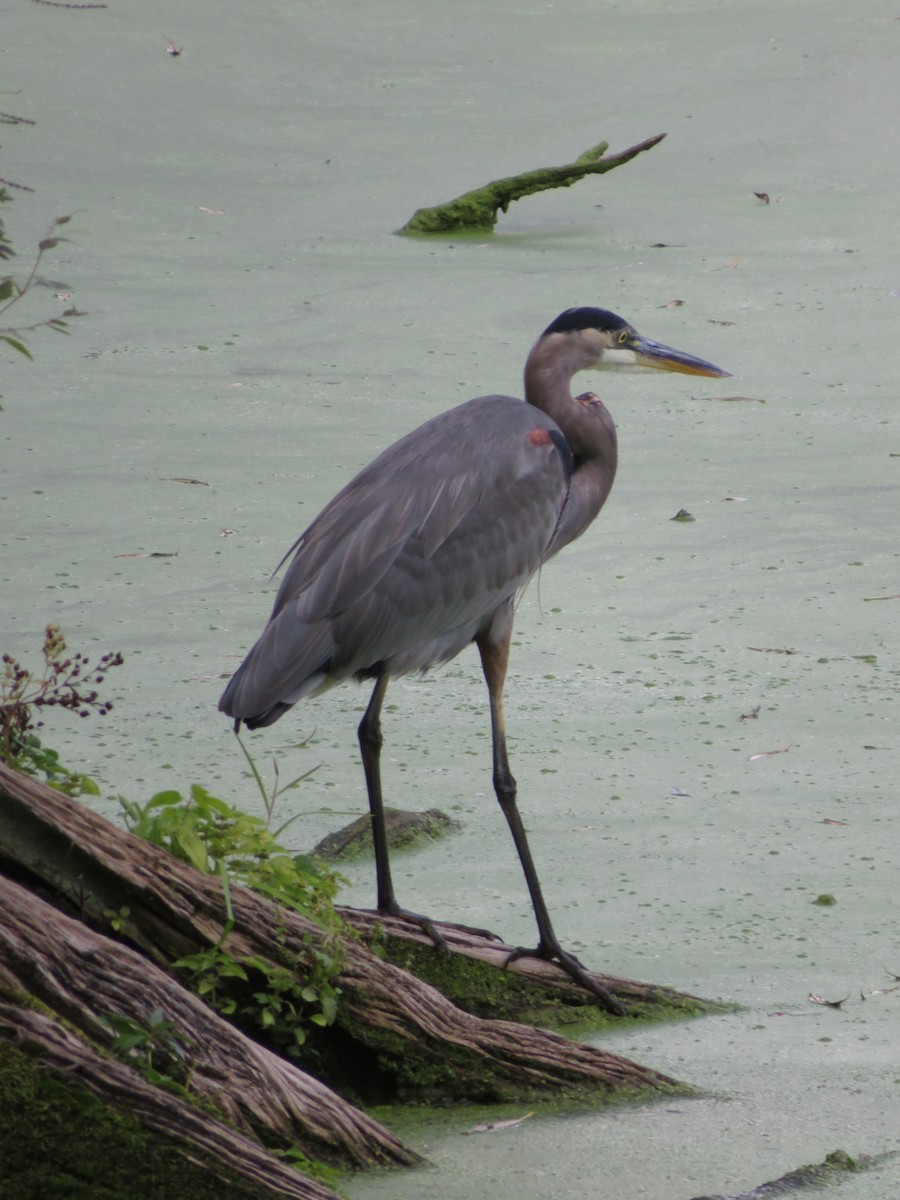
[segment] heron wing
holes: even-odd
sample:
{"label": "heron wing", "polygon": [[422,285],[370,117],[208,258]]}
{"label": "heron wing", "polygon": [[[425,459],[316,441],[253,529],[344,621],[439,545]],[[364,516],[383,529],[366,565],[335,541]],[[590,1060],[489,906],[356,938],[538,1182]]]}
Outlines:
{"label": "heron wing", "polygon": [[232,698],[242,689],[241,712],[226,706],[233,715],[247,715],[247,706],[258,712],[280,701],[291,703],[328,682],[376,668],[411,670],[456,653],[499,606],[525,584],[539,566],[552,539],[567,492],[567,466],[551,435],[562,438],[551,419],[522,401],[494,395],[477,399],[437,416],[387,449],[339,492],[297,541],[266,629],[230,687]]}

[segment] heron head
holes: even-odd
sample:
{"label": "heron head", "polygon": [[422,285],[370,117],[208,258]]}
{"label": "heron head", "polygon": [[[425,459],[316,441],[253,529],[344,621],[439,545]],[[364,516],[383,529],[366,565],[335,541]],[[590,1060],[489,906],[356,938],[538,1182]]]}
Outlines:
{"label": "heron head", "polygon": [[585,360],[584,369],[624,370],[651,369],[714,377],[728,377],[730,373],[709,362],[643,336],[628,322],[616,314],[606,310],[592,307],[580,307],[567,310],[554,320],[541,335],[541,340],[551,335],[560,334],[576,340]]}

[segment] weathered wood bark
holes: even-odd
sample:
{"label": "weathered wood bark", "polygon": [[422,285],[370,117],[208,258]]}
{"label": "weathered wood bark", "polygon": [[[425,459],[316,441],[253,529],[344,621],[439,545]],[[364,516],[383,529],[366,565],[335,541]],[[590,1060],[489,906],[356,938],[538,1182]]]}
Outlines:
{"label": "weathered wood bark", "polygon": [[102,1047],[111,1045],[114,1033],[102,1018],[111,1014],[143,1022],[157,1008],[178,1028],[178,1037],[188,1050],[191,1065],[190,1090],[217,1111],[228,1123],[250,1135],[263,1128],[285,1145],[300,1146],[309,1156],[358,1166],[409,1164],[418,1160],[395,1136],[315,1079],[241,1033],[160,968],[126,946],[105,937],[54,908],[23,887],[0,875],[0,993],[30,995]]}
{"label": "weathered wood bark", "polygon": [[570,186],[588,175],[603,174],[626,163],[641,153],[652,148],[665,138],[664,132],[607,158],[608,142],[603,142],[583,153],[574,162],[555,167],[541,168],[493,181],[443,204],[418,209],[398,233],[408,235],[491,232],[501,211],[505,213],[512,202],[544,190]]}
{"label": "weathered wood bark", "polygon": [[[254,1140],[188,1103],[148,1083],[131,1068],[102,1055],[51,1017],[0,998],[0,1042],[10,1042],[39,1057],[43,1069],[74,1078],[100,1099],[139,1119],[146,1128],[173,1144],[193,1167],[205,1168],[214,1177],[229,1175],[246,1180],[258,1186],[261,1195],[281,1196],[294,1200],[338,1200],[332,1190],[278,1161]],[[15,1187],[15,1165],[11,1163],[3,1184]],[[15,1113],[4,1112],[4,1124],[13,1123]]]}
{"label": "weathered wood bark", "polygon": [[[103,1045],[110,1039],[99,1017],[105,1013],[131,1014],[145,1021],[155,1008],[161,1009],[192,1053],[191,1090],[218,1108],[224,1119],[277,1145],[292,1141],[317,1155],[348,1163],[413,1161],[415,1157],[388,1132],[315,1079],[246,1038],[182,988],[166,969],[175,959],[218,945],[227,915],[221,883],[118,828],[75,801],[0,765],[0,909],[4,917],[0,941],[0,994],[18,1001],[24,991]],[[485,1019],[459,1009],[435,988],[374,954],[353,936],[343,938],[338,1021],[315,1041],[316,1074],[358,1096],[347,1067],[378,1081],[373,1098],[492,1099],[580,1096],[595,1100],[644,1097],[688,1090],[670,1078],[605,1051],[507,1021]],[[233,957],[257,956],[290,967],[302,977],[324,935],[316,923],[233,884],[230,896],[234,923],[225,947]],[[552,966],[525,962],[513,965],[523,972],[562,977]],[[35,894],[44,887],[55,904],[65,897],[76,915],[64,915]],[[499,957],[496,947],[489,942],[467,949],[483,958]],[[104,935],[114,920],[132,949]],[[189,1139],[192,1126],[175,1115],[159,1120],[182,1126]],[[33,1036],[33,1022],[20,1018],[19,1036]],[[356,920],[372,934],[371,918],[359,914]],[[465,935],[447,926],[450,939],[465,941]],[[7,1037],[16,1020],[7,1012]],[[112,1091],[123,1086],[117,1070]],[[162,1106],[170,1100],[156,1089]]]}

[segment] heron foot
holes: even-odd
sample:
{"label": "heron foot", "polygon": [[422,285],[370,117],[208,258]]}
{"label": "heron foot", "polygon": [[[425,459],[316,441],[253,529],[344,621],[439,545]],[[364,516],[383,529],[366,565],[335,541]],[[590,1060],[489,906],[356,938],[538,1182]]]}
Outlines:
{"label": "heron foot", "polygon": [[441,922],[442,927],[475,937],[493,941],[502,942],[503,940],[501,936],[489,930],[481,928],[469,926],[461,923],[447,922]]}
{"label": "heron foot", "polygon": [[[433,920],[420,914],[402,908],[397,903],[378,906],[377,912],[406,919],[417,925],[425,931],[434,943],[436,948],[449,953],[449,948],[445,938]],[[470,926],[460,923],[440,921],[440,925],[443,929],[456,931],[471,936],[499,942],[503,940],[501,936],[489,930]]]}
{"label": "heron foot", "polygon": [[394,902],[386,905],[379,905],[376,911],[382,914],[404,919],[419,926],[431,939],[436,949],[446,954],[450,953],[446,940],[438,930],[433,921],[424,915],[402,908]]}
{"label": "heron foot", "polygon": [[506,965],[522,957],[534,957],[542,960],[555,962],[577,983],[593,995],[605,1010],[616,1016],[626,1016],[626,1009],[618,999],[592,975],[586,969],[576,956],[562,949],[558,944],[548,945],[541,942],[536,949],[518,948],[512,951],[506,960]]}

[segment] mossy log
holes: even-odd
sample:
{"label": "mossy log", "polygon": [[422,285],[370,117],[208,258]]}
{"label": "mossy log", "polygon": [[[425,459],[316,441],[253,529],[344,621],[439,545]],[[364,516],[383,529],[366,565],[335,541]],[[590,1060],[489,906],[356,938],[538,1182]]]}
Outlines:
{"label": "mossy log", "polygon": [[0,1098],[4,1115],[0,1132],[0,1174],[3,1196],[10,1198],[123,1196],[191,1196],[193,1200],[245,1200],[338,1200],[333,1190],[281,1162],[253,1139],[182,1099],[152,1085],[130,1067],[104,1055],[53,1016],[0,997]]}
{"label": "mossy log", "polygon": [[[349,1100],[442,1102],[576,1098],[594,1103],[689,1092],[678,1081],[595,1047],[574,1043],[556,1034],[463,1011],[437,989],[375,953],[350,933],[342,938],[338,1017],[332,1028],[314,1031],[307,1044],[311,1054],[296,1067],[244,1035],[186,991],[170,970],[174,960],[219,945],[227,916],[221,883],[127,833],[76,801],[0,765],[0,876],[4,931],[0,939],[0,994],[8,1005],[2,1036],[37,1045],[32,1008],[71,1028],[101,1057],[111,1039],[103,1015],[126,1015],[145,1022],[159,1008],[190,1052],[189,1096],[185,1100],[151,1088],[168,1117],[159,1119],[191,1141],[195,1126],[181,1117],[179,1107],[196,1098],[213,1117],[270,1147],[296,1145],[314,1156],[345,1165],[413,1162],[417,1157]],[[234,884],[230,896],[233,926],[223,947],[237,960],[253,956],[293,969],[302,980],[326,934],[309,919]],[[129,1067],[110,1060],[91,1077],[110,1080],[109,1095],[118,1100],[129,1078],[137,1095],[147,1097],[144,1081]],[[569,982],[552,964],[514,963],[520,983],[537,969],[544,989],[553,978],[565,990]],[[388,945],[397,934],[369,915],[354,920]],[[437,962],[444,958],[431,948],[412,947]],[[514,973],[484,967],[502,981]],[[487,941],[482,958],[498,953]],[[452,942],[464,934],[446,927]]]}
{"label": "mossy log", "polygon": [[[318,1081],[242,1033],[161,969],[134,950],[99,933],[40,899],[31,891],[0,875],[0,996],[29,998],[85,1036],[83,1058],[91,1064],[99,1095],[104,1084],[116,1095],[122,1075],[133,1078],[135,1073],[115,1061],[105,1062],[93,1047],[110,1048],[115,1034],[103,1017],[124,1017],[143,1023],[154,1010],[161,1010],[174,1027],[190,1059],[190,1093],[235,1128],[250,1136],[265,1129],[272,1143],[301,1148],[309,1157],[351,1166],[408,1165],[418,1160],[394,1135]],[[174,1133],[185,1120],[180,1102],[177,1114],[149,1111],[163,1132]],[[49,1041],[49,1046],[65,1041],[67,1053],[73,1053],[70,1034]],[[14,1014],[7,1005],[5,1026],[0,1014],[0,1027],[10,1030]],[[27,1037],[34,1038],[33,1023],[29,1021]]]}
{"label": "mossy log", "polygon": [[827,1154],[822,1162],[803,1166],[749,1190],[736,1194],[695,1197],[694,1200],[768,1200],[772,1197],[782,1197],[801,1190],[812,1189],[818,1190],[843,1182],[848,1175],[880,1170],[898,1158],[897,1151],[890,1151],[876,1155],[863,1155],[852,1157],[843,1150],[838,1149]]}
{"label": "mossy log", "polygon": [[586,176],[602,174],[621,166],[662,141],[667,134],[662,133],[607,158],[608,142],[602,142],[586,151],[573,162],[559,166],[535,169],[517,175],[496,180],[439,205],[418,209],[398,233],[404,235],[483,233],[492,231],[501,212],[505,213],[511,203],[524,197],[548,189],[571,186]]}
{"label": "mossy log", "polygon": [[[366,943],[377,945],[386,958],[452,997],[455,1003],[469,1012],[489,1019],[501,1015],[532,1024],[549,1024],[555,1027],[576,1026],[581,1029],[620,1025],[621,1021],[602,1008],[554,962],[527,956],[508,961],[517,948],[468,928],[442,923],[437,924],[451,953],[435,954],[430,938],[420,927],[404,919],[353,908],[339,908],[343,917]],[[593,972],[595,978],[625,1005],[628,1020],[656,1021],[693,1017],[731,1010],[732,1005],[708,1000],[670,987]]]}

